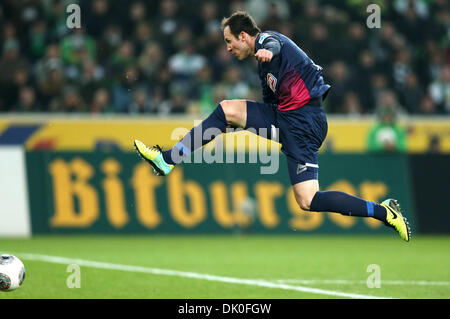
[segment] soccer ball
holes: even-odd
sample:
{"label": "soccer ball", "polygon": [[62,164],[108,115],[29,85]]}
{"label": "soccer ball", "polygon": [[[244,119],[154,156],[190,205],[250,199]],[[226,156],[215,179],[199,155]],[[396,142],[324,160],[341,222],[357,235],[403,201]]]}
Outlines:
{"label": "soccer ball", "polygon": [[23,264],[20,259],[12,255],[6,254],[0,255],[0,290],[5,291],[10,291],[19,288],[22,284],[25,278],[25,268]]}

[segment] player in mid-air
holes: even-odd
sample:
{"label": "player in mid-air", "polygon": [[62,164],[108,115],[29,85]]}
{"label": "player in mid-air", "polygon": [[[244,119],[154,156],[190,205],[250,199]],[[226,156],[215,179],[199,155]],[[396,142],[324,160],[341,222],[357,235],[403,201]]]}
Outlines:
{"label": "player in mid-air", "polygon": [[[277,32],[271,31],[262,32],[248,13],[239,11],[222,20],[222,30],[228,51],[241,61],[252,56],[257,59],[262,88],[263,102],[244,100],[227,100],[220,102],[215,110],[200,124],[196,126],[179,141],[172,149],[164,151],[158,146],[148,147],[140,141],[135,140],[134,145],[140,156],[152,165],[154,173],[163,176],[169,174],[176,164],[180,163],[184,157],[214,139],[216,135],[202,134],[210,127],[224,133],[227,127],[253,128],[258,132],[271,132],[265,138],[279,139],[282,146],[281,150],[286,155],[290,180],[297,203],[304,211],[319,212],[333,212],[351,216],[371,217],[379,220],[396,230],[404,241],[410,241],[410,229],[406,218],[402,216],[399,204],[395,199],[387,199],[380,204],[365,200],[340,191],[320,191],[318,179],[318,151],[327,134],[327,120],[321,103],[330,90],[330,86],[324,83],[321,67],[317,65],[289,38]],[[201,136],[201,143],[195,143],[194,136]],[[279,136],[273,136],[277,131]]]}

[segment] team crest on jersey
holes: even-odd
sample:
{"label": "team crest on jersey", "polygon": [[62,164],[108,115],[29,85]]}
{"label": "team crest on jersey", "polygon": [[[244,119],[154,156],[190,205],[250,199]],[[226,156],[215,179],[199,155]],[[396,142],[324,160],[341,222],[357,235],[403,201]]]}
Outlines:
{"label": "team crest on jersey", "polygon": [[269,73],[267,75],[266,81],[267,79],[267,84],[274,93],[275,93],[276,89],[277,79],[273,74]]}

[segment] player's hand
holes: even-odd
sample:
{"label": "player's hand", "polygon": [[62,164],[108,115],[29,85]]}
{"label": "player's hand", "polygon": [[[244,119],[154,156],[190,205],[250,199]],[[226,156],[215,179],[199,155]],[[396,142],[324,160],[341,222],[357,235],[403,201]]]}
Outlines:
{"label": "player's hand", "polygon": [[273,53],[271,51],[264,49],[259,49],[255,54],[256,59],[261,62],[269,62],[271,61],[273,57]]}

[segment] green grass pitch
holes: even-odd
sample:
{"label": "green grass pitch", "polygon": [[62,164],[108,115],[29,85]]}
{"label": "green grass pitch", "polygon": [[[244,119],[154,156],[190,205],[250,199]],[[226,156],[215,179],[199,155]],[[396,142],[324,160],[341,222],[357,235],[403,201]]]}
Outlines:
{"label": "green grass pitch", "polygon": [[[377,297],[411,299],[450,298],[450,236],[414,236],[410,243],[404,243],[394,232],[392,236],[286,235],[209,235],[187,236],[178,235],[118,236],[36,236],[30,239],[0,239],[0,253],[12,253],[22,259],[26,268],[26,277],[22,287],[12,292],[0,292],[0,299],[69,298],[201,299],[300,299]],[[68,264],[78,264],[79,273],[68,268]],[[379,278],[380,288],[372,286]],[[72,287],[76,282],[78,277],[80,288]]]}

